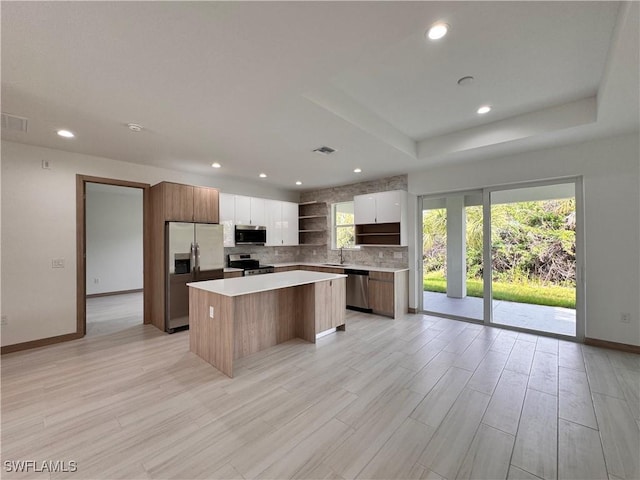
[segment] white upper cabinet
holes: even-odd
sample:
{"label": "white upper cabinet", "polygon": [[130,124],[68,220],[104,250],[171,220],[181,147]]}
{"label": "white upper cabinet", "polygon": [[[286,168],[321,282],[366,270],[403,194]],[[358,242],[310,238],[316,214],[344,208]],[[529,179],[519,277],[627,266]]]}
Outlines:
{"label": "white upper cabinet", "polygon": [[265,225],[266,221],[265,214],[265,199],[236,195],[235,196],[235,225]]}
{"label": "white upper cabinet", "polygon": [[298,203],[293,203],[274,200],[265,200],[267,236],[266,246],[285,246],[298,245]]}
{"label": "white upper cabinet", "polygon": [[376,201],[375,194],[368,194],[366,195],[360,195],[354,196],[354,218],[356,224],[369,224],[376,223]]}
{"label": "white upper cabinet", "polygon": [[386,223],[401,222],[402,219],[403,207],[406,208],[406,192],[400,191],[388,191],[376,194],[376,223]]}
{"label": "white upper cabinet", "polygon": [[298,221],[299,211],[298,204],[290,202],[282,202],[282,233],[283,245],[299,245],[299,225]]}
{"label": "white upper cabinet", "polygon": [[354,210],[355,224],[360,225],[367,224],[403,222],[406,218],[407,195],[407,191],[388,191],[376,193],[354,196]]}
{"label": "white upper cabinet", "polygon": [[231,247],[235,246],[234,232],[235,218],[235,195],[220,193],[219,213],[220,217],[219,223],[223,225],[223,238],[225,247]]}

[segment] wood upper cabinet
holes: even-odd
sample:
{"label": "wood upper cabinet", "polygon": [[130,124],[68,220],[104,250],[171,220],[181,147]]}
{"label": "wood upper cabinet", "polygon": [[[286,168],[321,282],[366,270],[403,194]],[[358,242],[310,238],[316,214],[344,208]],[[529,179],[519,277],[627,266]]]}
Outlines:
{"label": "wood upper cabinet", "polygon": [[219,223],[219,193],[216,189],[204,187],[193,187],[193,222],[210,223]]}
{"label": "wood upper cabinet", "polygon": [[158,215],[165,221],[219,223],[219,194],[217,189],[187,185],[168,182],[162,182],[152,187],[152,208],[158,209]]}
{"label": "wood upper cabinet", "polygon": [[189,222],[193,221],[193,206],[194,198],[192,186],[166,182],[158,184],[163,191],[162,193],[164,208],[164,221],[176,221]]}

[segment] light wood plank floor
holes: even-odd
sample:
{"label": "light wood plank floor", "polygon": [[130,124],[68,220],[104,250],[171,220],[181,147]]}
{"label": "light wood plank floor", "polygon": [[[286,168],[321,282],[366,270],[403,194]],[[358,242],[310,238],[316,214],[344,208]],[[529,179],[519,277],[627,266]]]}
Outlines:
{"label": "light wood plank floor", "polygon": [[143,324],[143,292],[141,292],[86,298],[86,334],[88,337],[100,335],[116,333],[130,328],[139,326]]}
{"label": "light wood plank floor", "polygon": [[78,473],[3,474],[2,478],[274,478],[322,478],[571,479],[640,479],[640,356],[417,314],[396,321],[349,311],[346,331],[322,337],[316,345],[294,340],[241,360],[234,379],[229,379],[188,351],[188,331],[167,335],[148,325],[2,357],[2,461],[33,460],[76,460]]}

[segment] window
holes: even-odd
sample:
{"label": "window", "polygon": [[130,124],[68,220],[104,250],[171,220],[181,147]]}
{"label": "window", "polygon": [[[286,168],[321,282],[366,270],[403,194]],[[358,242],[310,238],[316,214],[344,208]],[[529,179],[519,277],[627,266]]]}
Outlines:
{"label": "window", "polygon": [[332,204],[332,247],[337,249],[342,248],[358,248],[355,244],[354,206],[354,201],[344,202]]}

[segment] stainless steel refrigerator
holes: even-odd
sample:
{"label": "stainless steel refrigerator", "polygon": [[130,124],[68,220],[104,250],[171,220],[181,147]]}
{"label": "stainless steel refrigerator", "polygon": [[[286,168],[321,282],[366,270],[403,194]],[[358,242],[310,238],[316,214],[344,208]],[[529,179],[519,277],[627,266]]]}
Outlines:
{"label": "stainless steel refrigerator", "polygon": [[224,266],[223,225],[214,224],[190,223],[177,222],[166,222],[166,256],[167,274],[165,286],[166,290],[165,330],[170,333],[181,327],[186,327],[189,323],[189,295],[187,283],[192,282],[219,279],[223,278]]}

